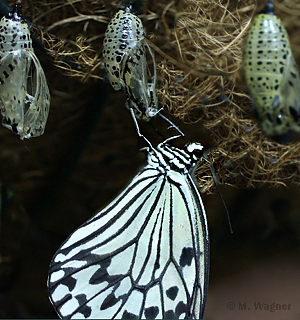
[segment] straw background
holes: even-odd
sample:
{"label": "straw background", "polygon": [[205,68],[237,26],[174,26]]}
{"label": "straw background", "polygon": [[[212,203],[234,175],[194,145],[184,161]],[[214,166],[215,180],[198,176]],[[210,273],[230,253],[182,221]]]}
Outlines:
{"label": "straw background", "polygon": [[[244,44],[253,16],[263,8],[265,1],[243,0],[238,1],[206,0],[161,0],[157,1],[144,1],[140,16],[145,26],[148,42],[156,56],[160,107],[164,108],[163,113],[178,125],[192,140],[201,142],[206,148],[212,150],[209,155],[219,181],[222,194],[230,212],[234,234],[229,233],[225,213],[214,186],[207,161],[201,161],[195,173],[208,214],[212,245],[211,291],[208,296],[207,319],[221,319],[218,315],[229,300],[220,305],[218,298],[218,284],[225,279],[223,284],[230,300],[232,290],[244,286],[261,291],[259,282],[276,262],[286,263],[279,274],[263,285],[269,295],[272,281],[277,284],[278,296],[273,299],[283,303],[291,297],[300,297],[296,279],[300,278],[298,253],[299,239],[299,219],[300,144],[296,142],[287,145],[279,144],[265,137],[251,115],[251,105],[242,69]],[[36,42],[35,49],[45,71],[51,95],[51,107],[45,134],[40,137],[22,141],[11,131],[0,126],[0,178],[4,187],[12,191],[14,195],[1,219],[0,248],[1,253],[0,272],[0,318],[57,317],[47,299],[46,284],[48,265],[55,251],[70,233],[99,209],[113,199],[126,185],[144,162],[145,158],[138,150],[137,135],[131,118],[125,107],[125,98],[123,92],[115,92],[103,83],[104,69],[101,64],[102,41],[107,24],[120,6],[120,1],[98,0],[22,0],[24,16],[33,23],[32,32],[42,40],[43,48]],[[300,2],[296,0],[275,1],[275,10],[288,32],[296,61],[300,66]],[[251,281],[240,284],[241,278],[226,278],[246,271],[259,264],[262,259],[266,262]],[[154,144],[162,140],[149,124],[140,122],[141,130]],[[163,121],[154,118],[153,125],[164,135],[170,135]],[[294,302],[294,313],[280,315],[290,318],[300,317],[300,309]],[[244,314],[235,318],[258,317],[260,313]],[[232,313],[224,314],[223,319],[235,319]],[[284,287],[287,273],[290,278],[289,287]]]}

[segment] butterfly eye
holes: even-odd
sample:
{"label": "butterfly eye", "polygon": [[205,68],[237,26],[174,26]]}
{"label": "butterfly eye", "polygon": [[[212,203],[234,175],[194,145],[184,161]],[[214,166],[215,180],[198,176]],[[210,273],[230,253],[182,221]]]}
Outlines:
{"label": "butterfly eye", "polygon": [[188,143],[184,148],[186,152],[190,154],[193,160],[194,163],[203,157],[203,146],[199,143]]}
{"label": "butterfly eye", "polygon": [[202,150],[198,149],[195,149],[193,152],[194,156],[198,159],[202,158],[203,156],[203,150],[201,149]]}

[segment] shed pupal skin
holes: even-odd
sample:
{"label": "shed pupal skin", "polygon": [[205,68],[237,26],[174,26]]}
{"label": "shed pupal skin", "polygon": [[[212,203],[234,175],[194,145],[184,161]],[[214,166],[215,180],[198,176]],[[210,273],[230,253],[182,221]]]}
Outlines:
{"label": "shed pupal skin", "polygon": [[45,75],[40,63],[33,50],[31,36],[26,22],[24,18],[21,14],[21,4],[17,3],[12,11],[0,20],[0,105],[3,118],[2,122],[3,126],[13,131],[19,135],[21,139],[41,136],[44,132],[50,106],[50,95]]}
{"label": "shed pupal skin", "polygon": [[[115,90],[124,90],[127,97],[126,107],[134,110],[135,117],[148,121],[152,118],[159,112],[158,107],[158,102],[156,86],[156,68],[154,56],[149,46],[146,41],[143,25],[139,17],[132,13],[130,7],[118,11],[111,20],[107,28],[103,44],[103,60],[109,81],[112,86]],[[146,48],[148,51],[153,61],[153,77],[149,77],[149,70],[146,57]]]}

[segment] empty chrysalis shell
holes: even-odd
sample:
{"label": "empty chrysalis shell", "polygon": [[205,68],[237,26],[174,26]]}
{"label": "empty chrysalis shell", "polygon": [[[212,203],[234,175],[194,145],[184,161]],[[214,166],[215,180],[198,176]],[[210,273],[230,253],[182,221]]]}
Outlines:
{"label": "empty chrysalis shell", "polygon": [[288,35],[280,19],[274,14],[272,2],[268,2],[264,11],[256,16],[253,21],[247,40],[244,60],[246,80],[250,90],[261,128],[267,136],[275,138],[282,136],[297,136],[300,132],[300,101],[298,96],[300,92],[300,81],[298,69],[291,51]]}
{"label": "empty chrysalis shell", "polygon": [[[106,31],[103,46],[103,60],[106,70],[108,78],[112,86],[116,90],[123,89],[127,96],[127,107],[132,109],[137,117],[148,121],[158,113],[158,102],[156,90],[156,70],[154,56],[146,41],[142,22],[135,14],[131,13],[129,7],[124,10],[119,10],[111,20]],[[154,66],[153,77],[149,77],[149,70],[146,58],[146,47],[149,52],[153,60]]]}
{"label": "empty chrysalis shell", "polygon": [[27,24],[25,20],[20,13],[21,8],[21,4],[16,4],[12,12],[2,18],[0,22],[0,100],[1,112],[3,116],[2,124],[19,135],[21,139],[40,136],[44,133],[46,123],[48,116],[50,104],[50,95],[44,72],[32,48],[32,42]]}

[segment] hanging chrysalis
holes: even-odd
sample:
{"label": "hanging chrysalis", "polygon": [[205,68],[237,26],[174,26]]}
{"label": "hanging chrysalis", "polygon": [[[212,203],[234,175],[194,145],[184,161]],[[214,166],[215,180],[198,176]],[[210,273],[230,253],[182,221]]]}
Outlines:
{"label": "hanging chrysalis", "polygon": [[1,112],[3,116],[2,125],[20,135],[21,139],[39,136],[43,134],[48,116],[50,104],[50,95],[44,72],[32,48],[32,42],[27,24],[21,13],[21,4],[17,3],[12,12],[2,18],[0,23],[0,100]]}
{"label": "hanging chrysalis", "polygon": [[[154,56],[149,46],[146,41],[142,22],[135,14],[131,13],[132,9],[128,7],[123,10],[119,10],[112,19],[108,25],[105,35],[103,46],[103,60],[107,73],[108,78],[112,86],[116,90],[123,89],[127,96],[127,107],[133,109],[136,117],[148,121],[158,113],[156,86],[156,69]],[[152,58],[154,66],[153,76],[149,81],[148,70],[149,70],[146,58],[146,47]]]}
{"label": "hanging chrysalis", "polygon": [[299,98],[300,88],[300,81],[297,66],[291,51],[288,35],[280,19],[274,15],[273,6],[272,2],[267,2],[264,11],[255,17],[247,39],[244,62],[245,68],[246,80],[250,90],[258,116],[260,125],[266,135],[274,138],[286,135],[296,135],[300,133],[300,102]]}

